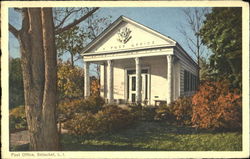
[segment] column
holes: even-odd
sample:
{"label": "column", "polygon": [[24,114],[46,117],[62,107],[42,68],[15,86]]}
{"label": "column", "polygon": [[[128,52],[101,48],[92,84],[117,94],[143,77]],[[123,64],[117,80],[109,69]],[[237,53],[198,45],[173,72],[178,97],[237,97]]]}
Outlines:
{"label": "column", "polygon": [[113,101],[113,65],[111,60],[108,60],[107,62],[108,66],[107,70],[108,69],[107,73],[108,77],[107,79],[108,81],[107,80],[108,88],[107,86],[108,98],[108,103],[112,103]]}
{"label": "column", "polygon": [[138,57],[135,58],[136,70],[136,101],[138,104],[141,103],[141,73],[140,58]]}
{"label": "column", "polygon": [[89,62],[85,62],[85,66],[84,64],[85,68],[84,73],[84,94],[85,98],[89,96],[90,94],[90,88],[89,73]]}
{"label": "column", "polygon": [[171,103],[172,101],[172,65],[173,59],[172,55],[167,55],[167,104]]}
{"label": "column", "polygon": [[106,62],[103,62],[100,66],[100,85],[101,87],[100,92],[101,98],[102,96],[105,100],[107,97],[107,85],[106,87],[107,79],[106,66]]}

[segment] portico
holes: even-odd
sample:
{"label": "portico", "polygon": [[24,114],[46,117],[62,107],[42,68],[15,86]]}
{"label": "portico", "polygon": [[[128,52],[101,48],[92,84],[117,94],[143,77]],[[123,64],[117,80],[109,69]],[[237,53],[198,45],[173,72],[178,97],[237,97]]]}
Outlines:
{"label": "portico", "polygon": [[[100,81],[101,85],[101,95],[110,103],[142,103],[146,105],[154,104],[156,101],[160,101],[169,103],[181,96],[192,94],[195,89],[195,84],[197,72],[197,64],[192,59],[180,46],[177,42],[167,37],[128,18],[122,16],[118,19],[107,29],[84,49],[82,53],[85,64],[84,91],[86,97],[90,95],[89,66],[90,63],[97,63],[101,65],[100,73],[101,77]],[[191,89],[184,89],[187,84]],[[188,75],[184,75],[184,72],[189,72]]]}

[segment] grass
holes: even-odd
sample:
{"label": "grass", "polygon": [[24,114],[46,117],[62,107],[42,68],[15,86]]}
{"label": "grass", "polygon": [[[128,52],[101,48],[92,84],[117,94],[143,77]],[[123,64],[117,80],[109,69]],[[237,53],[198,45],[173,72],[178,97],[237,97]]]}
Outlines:
{"label": "grass", "polygon": [[129,129],[111,134],[105,134],[97,136],[91,136],[79,138],[66,134],[62,135],[62,146],[64,151],[242,151],[242,137],[241,132],[214,132],[202,130],[197,131],[193,128],[173,125],[170,125],[166,123],[158,122],[139,122]]}

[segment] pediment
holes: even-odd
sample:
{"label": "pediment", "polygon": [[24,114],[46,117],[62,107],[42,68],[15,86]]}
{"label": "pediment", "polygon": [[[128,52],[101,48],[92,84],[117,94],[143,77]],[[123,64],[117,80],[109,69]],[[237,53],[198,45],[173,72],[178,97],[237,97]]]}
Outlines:
{"label": "pediment", "polygon": [[151,29],[131,20],[125,17],[121,17],[120,20],[115,22],[98,37],[83,50],[83,54],[92,54],[117,52],[127,50],[134,50],[146,48],[151,48],[165,46],[171,46],[175,45],[176,42],[168,37],[161,34]]}

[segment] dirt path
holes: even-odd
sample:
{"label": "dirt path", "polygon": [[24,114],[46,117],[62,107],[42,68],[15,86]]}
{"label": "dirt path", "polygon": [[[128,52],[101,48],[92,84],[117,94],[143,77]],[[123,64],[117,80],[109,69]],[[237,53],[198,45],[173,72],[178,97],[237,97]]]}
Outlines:
{"label": "dirt path", "polygon": [[16,146],[25,144],[29,143],[29,133],[26,129],[25,131],[15,132],[17,133],[11,133],[10,138],[10,145],[12,146]]}
{"label": "dirt path", "polygon": [[[21,131],[13,133],[11,133],[10,138],[10,146],[16,146],[26,144],[30,143],[29,142],[29,134],[28,130],[24,130],[26,131]],[[62,134],[69,132],[67,130],[63,129],[61,131]]]}

